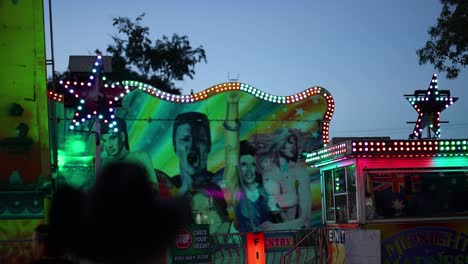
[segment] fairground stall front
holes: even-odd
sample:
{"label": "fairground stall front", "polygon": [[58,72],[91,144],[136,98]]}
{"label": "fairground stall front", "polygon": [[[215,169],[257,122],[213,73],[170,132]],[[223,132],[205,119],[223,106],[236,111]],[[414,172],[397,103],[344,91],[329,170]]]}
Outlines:
{"label": "fairground stall front", "polygon": [[[468,263],[468,205],[466,198],[468,191],[468,139],[439,139],[440,131],[439,115],[441,111],[456,101],[447,90],[438,91],[435,74],[428,91],[416,91],[414,95],[406,95],[408,100],[418,112],[418,118],[409,140],[393,140],[389,138],[334,138],[329,146],[308,154],[307,163],[312,166],[320,168],[321,175],[323,220],[327,232],[329,245],[329,262],[342,263],[355,259],[381,259],[382,263]],[[424,128],[429,130],[427,139],[421,138]]]}
{"label": "fairground stall front", "polygon": [[[100,56],[71,56],[69,67],[71,73],[68,79],[62,80],[55,91],[49,91],[49,98],[55,106],[56,112],[51,118],[51,132],[56,140],[54,162],[59,166],[54,179],[57,187],[64,184],[85,190],[94,183],[96,172],[107,162],[118,160],[137,161],[144,165],[161,196],[185,196],[190,198],[194,225],[180,231],[171,259],[176,263],[204,263],[212,261],[222,263],[244,263],[247,249],[246,232],[265,232],[263,253],[268,263],[278,263],[282,255],[321,224],[321,196],[318,170],[305,164],[302,154],[322,147],[328,140],[329,125],[334,109],[333,97],[325,88],[315,86],[290,96],[274,96],[245,83],[235,82],[217,84],[199,92],[186,95],[169,94],[145,83],[123,80],[111,80],[106,78],[110,70],[107,63],[110,57]],[[309,250],[309,259],[316,257],[314,250]]]}

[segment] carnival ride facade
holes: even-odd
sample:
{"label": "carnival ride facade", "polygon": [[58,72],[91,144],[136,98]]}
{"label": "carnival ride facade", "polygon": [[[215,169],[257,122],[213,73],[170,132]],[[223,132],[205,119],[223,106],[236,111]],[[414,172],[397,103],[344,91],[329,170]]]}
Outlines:
{"label": "carnival ride facade", "polygon": [[[5,110],[0,131],[0,157],[3,161],[0,170],[0,240],[10,248],[23,253],[12,256],[10,251],[0,253],[11,258],[24,257],[28,251],[30,235],[36,225],[46,220],[48,197],[64,183],[84,190],[91,185],[97,172],[109,155],[102,145],[102,131],[123,132],[120,122],[124,120],[127,145],[131,151],[147,154],[158,180],[178,178],[184,165],[205,165],[204,171],[223,188],[233,179],[227,175],[238,175],[229,157],[238,158],[240,140],[246,140],[260,147],[271,146],[262,160],[274,170],[264,170],[270,179],[279,179],[279,186],[292,191],[285,195],[277,195],[278,199],[270,208],[273,212],[298,208],[302,200],[309,209],[306,227],[313,228],[324,226],[323,231],[297,233],[296,228],[265,233],[266,254],[278,251],[281,255],[300,244],[308,246],[322,240],[324,229],[330,239],[328,260],[332,262],[354,257],[351,250],[345,250],[344,232],[351,230],[378,230],[383,262],[396,263],[407,261],[466,262],[467,230],[467,207],[462,198],[467,192],[468,139],[440,140],[440,112],[457,100],[446,90],[438,91],[435,75],[427,91],[418,90],[407,98],[419,114],[409,140],[392,140],[388,138],[344,138],[329,142],[329,126],[334,110],[333,96],[324,87],[312,87],[300,93],[287,96],[271,95],[248,84],[237,82],[222,83],[188,95],[168,94],[150,85],[130,80],[110,80],[105,77],[109,70],[106,56],[89,56],[70,58],[71,75],[58,86],[47,89],[45,45],[43,1],[10,1],[0,8],[0,20],[5,26],[1,33],[2,76],[0,80],[6,89],[0,89],[0,104]],[[177,152],[175,137],[176,117],[187,113],[198,113],[193,121],[206,116],[205,126],[192,136],[205,146],[198,145],[198,154]],[[228,249],[227,239],[233,239],[236,234],[220,233],[213,234],[217,239],[213,246]],[[165,186],[165,194],[172,195],[182,191],[177,184]],[[289,144],[294,157],[282,162],[280,156],[287,156],[284,147]],[[288,183],[288,170],[304,176]],[[228,210],[230,220],[236,221],[235,210]],[[253,232],[260,227],[247,217]],[[428,129],[428,139],[423,138],[423,129]],[[227,204],[232,206],[231,197],[226,197]],[[307,166],[302,160],[307,153]],[[276,223],[288,221],[275,218]],[[300,251],[294,251],[296,261]],[[229,105],[234,102],[235,112]]]}
{"label": "carnival ride facade", "polygon": [[[2,89],[1,104],[7,111],[2,117],[3,124],[0,136],[2,165],[0,169],[1,188],[0,197],[0,239],[6,251],[2,251],[2,259],[25,259],[30,248],[30,236],[37,225],[47,220],[48,201],[56,189],[65,184],[85,190],[93,183],[96,173],[110,154],[103,148],[101,134],[103,128],[114,133],[123,132],[116,122],[123,120],[126,124],[127,144],[133,152],[148,153],[151,166],[158,177],[177,178],[185,156],[176,152],[174,126],[177,116],[187,113],[196,113],[200,116],[205,116],[209,124],[194,134],[195,142],[205,142],[204,153],[198,145],[198,154],[188,153],[185,160],[190,165],[205,165],[204,170],[222,186],[232,178],[227,177],[226,150],[237,149],[241,139],[254,143],[254,138],[263,138],[262,143],[267,143],[276,149],[276,156],[266,157],[272,161],[280,156],[280,149],[287,143],[293,146],[289,151],[292,156],[288,162],[291,168],[302,173],[304,183],[298,186],[295,181],[288,182],[292,192],[281,196],[281,203],[297,201],[287,205],[288,209],[299,210],[297,202],[304,199],[308,217],[302,224],[310,227],[320,225],[321,219],[320,185],[317,170],[307,167],[301,159],[303,153],[319,147],[328,142],[328,131],[334,108],[333,96],[323,87],[312,87],[300,93],[287,96],[277,96],[266,93],[250,85],[238,82],[221,83],[188,95],[175,95],[166,93],[150,85],[130,80],[113,81],[105,77],[108,72],[105,56],[77,57],[70,60],[71,75],[57,86],[46,80],[46,66],[54,62],[46,59],[45,44],[43,1],[18,2],[13,0],[1,7],[1,18],[6,30],[2,31],[2,72],[3,86],[10,89]],[[266,237],[267,250],[283,252],[289,249],[296,239],[290,234]],[[228,104],[236,99],[235,117],[228,116]],[[181,190],[177,186],[166,186],[166,194],[171,195]],[[235,210],[229,210],[229,219],[234,222],[236,218]],[[251,230],[258,230],[258,224],[250,224]],[[272,178],[281,176],[268,172]],[[283,165],[281,175],[286,173]]]}

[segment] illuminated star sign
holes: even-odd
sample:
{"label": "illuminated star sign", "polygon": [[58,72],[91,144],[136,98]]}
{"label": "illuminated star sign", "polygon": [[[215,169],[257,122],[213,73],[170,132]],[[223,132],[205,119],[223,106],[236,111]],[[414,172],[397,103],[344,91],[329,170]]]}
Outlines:
{"label": "illuminated star sign", "polygon": [[60,84],[64,86],[65,90],[69,92],[72,96],[79,100],[69,128],[73,129],[77,128],[88,120],[97,117],[105,123],[109,125],[110,128],[117,132],[117,128],[112,128],[115,124],[114,105],[118,100],[135,88],[127,85],[123,86],[118,83],[108,83],[106,77],[101,74],[103,69],[102,56],[98,55],[93,67],[91,74],[87,81],[60,81]]}
{"label": "illuminated star sign", "polygon": [[450,96],[450,90],[437,90],[437,75],[434,74],[428,89],[426,91],[417,89],[413,95],[405,95],[406,99],[410,102],[418,113],[418,117],[413,132],[409,137],[414,138],[421,139],[422,131],[426,126],[435,132],[435,138],[440,138],[440,113],[458,100],[458,98]]}

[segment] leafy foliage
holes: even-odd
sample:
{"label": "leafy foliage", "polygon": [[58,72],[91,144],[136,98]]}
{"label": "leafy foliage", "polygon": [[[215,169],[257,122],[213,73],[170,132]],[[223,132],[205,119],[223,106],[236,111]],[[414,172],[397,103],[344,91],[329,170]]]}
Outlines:
{"label": "leafy foliage", "polygon": [[182,81],[186,77],[193,79],[195,72],[194,68],[196,64],[202,61],[206,62],[206,55],[202,45],[194,49],[191,45],[187,36],[180,36],[174,33],[171,38],[164,36],[153,43],[149,37],[149,28],[140,24],[145,14],[142,14],[133,21],[126,17],[118,17],[113,19],[113,25],[117,27],[119,35],[113,35],[114,44],[108,46],[107,51],[112,56],[113,80],[119,80],[127,79],[138,80],[152,85],[160,89],[171,93],[180,94],[182,89],[175,87],[174,81]]}
{"label": "leafy foliage", "polygon": [[437,20],[437,25],[429,28],[428,32],[431,37],[426,43],[425,47],[418,50],[417,53],[420,65],[428,63],[432,64],[437,71],[446,72],[447,79],[453,79],[457,78],[461,68],[468,64],[468,0],[440,0],[443,6],[439,17]]}

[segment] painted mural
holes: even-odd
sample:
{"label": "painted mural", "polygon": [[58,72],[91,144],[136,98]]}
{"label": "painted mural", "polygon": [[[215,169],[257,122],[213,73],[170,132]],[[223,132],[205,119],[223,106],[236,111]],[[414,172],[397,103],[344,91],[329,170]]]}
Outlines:
{"label": "painted mural", "polygon": [[[123,160],[137,162],[147,168],[149,178],[162,196],[185,196],[190,198],[193,222],[197,224],[210,224],[210,234],[218,233],[296,229],[316,226],[321,222],[319,172],[307,166],[303,159],[303,153],[322,147],[328,140],[328,128],[333,112],[333,97],[322,87],[313,87],[293,96],[273,96],[246,84],[234,82],[217,85],[196,94],[181,96],[167,94],[148,85],[135,82],[122,82],[120,88],[123,92],[107,110],[101,115],[95,111],[96,123],[83,109],[87,107],[86,98],[75,108],[64,108],[62,119],[74,122],[62,122],[64,133],[59,146],[60,182],[85,189],[93,183],[95,155],[100,157],[99,166],[115,160]],[[90,132],[97,130],[99,138],[90,137]],[[111,86],[105,88],[103,95],[113,91]],[[87,118],[74,118],[87,115]]]}

